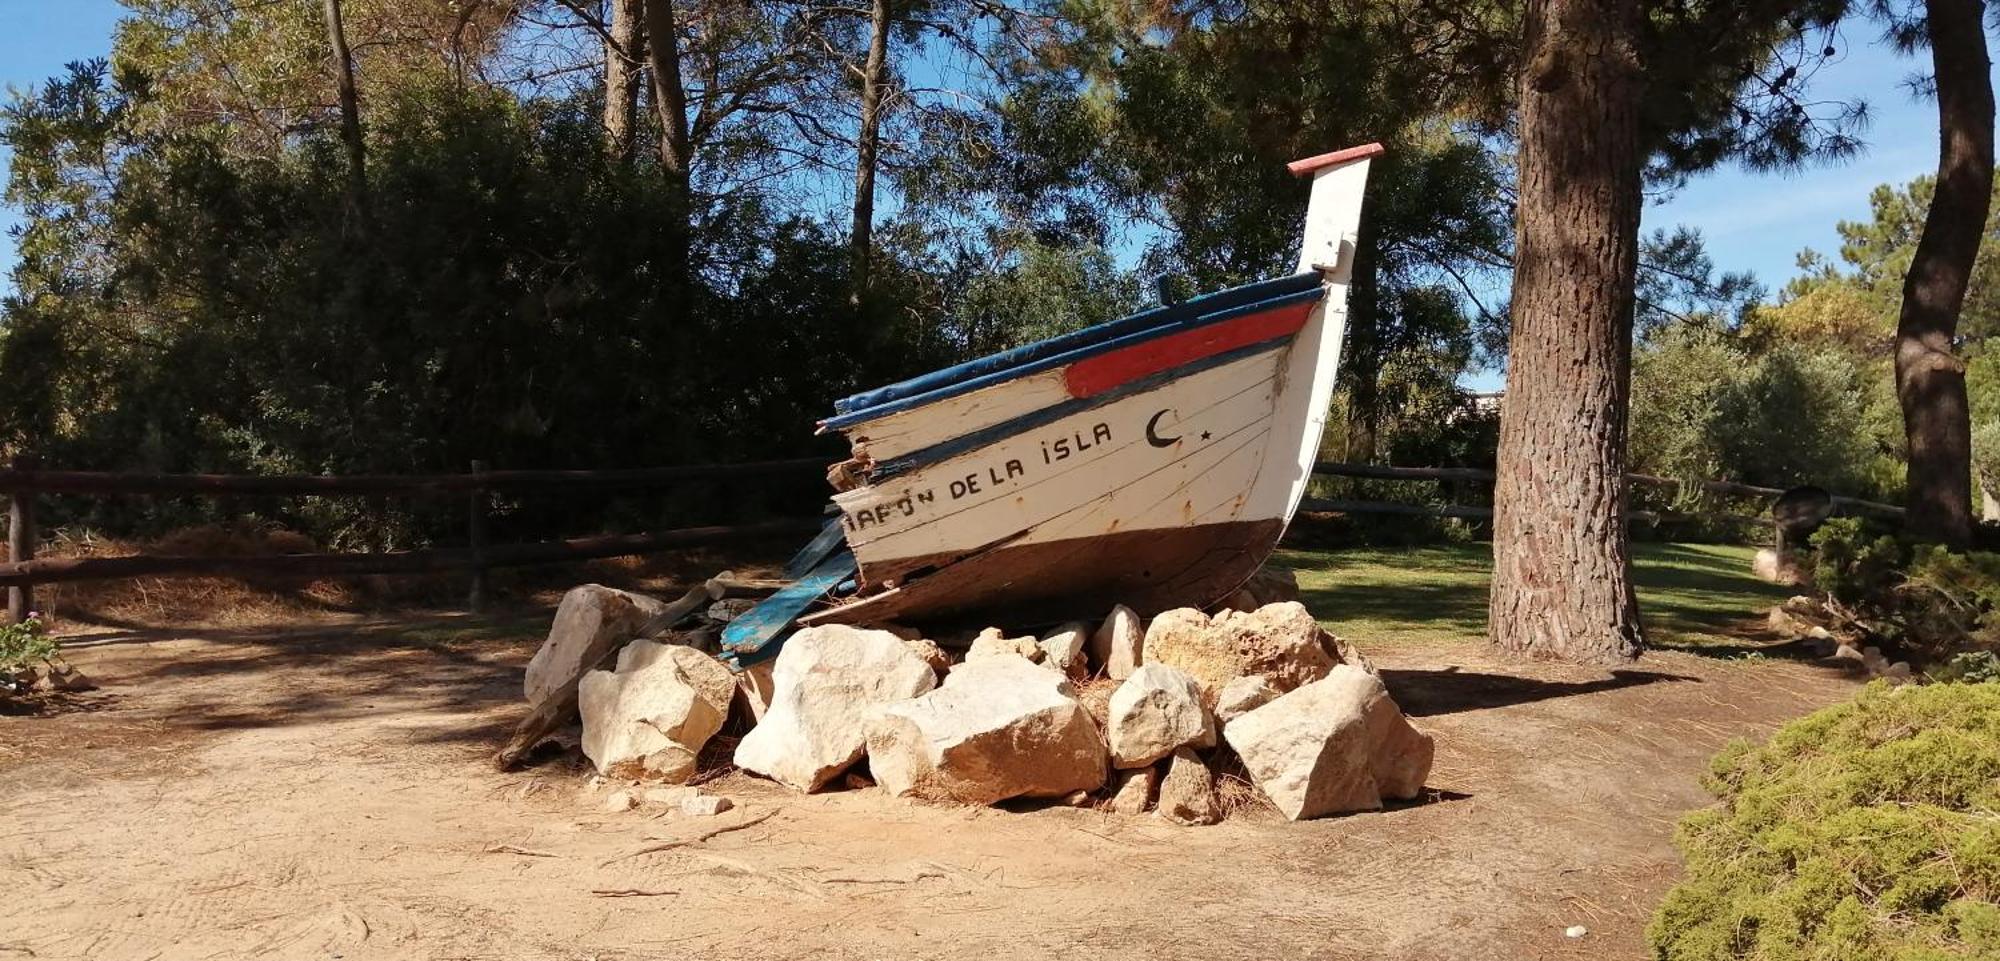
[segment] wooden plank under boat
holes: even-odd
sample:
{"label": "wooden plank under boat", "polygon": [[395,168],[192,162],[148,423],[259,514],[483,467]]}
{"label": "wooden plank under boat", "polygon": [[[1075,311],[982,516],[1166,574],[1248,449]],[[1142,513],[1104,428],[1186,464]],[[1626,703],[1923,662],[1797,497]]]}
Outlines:
{"label": "wooden plank under boat", "polygon": [[[1273,551],[1305,492],[1330,406],[1345,323],[1347,287],[1369,160],[1383,149],[1373,144],[1294,162],[1292,172],[1314,178],[1297,273],[1168,305],[846,398],[820,427],[847,436],[854,456],[831,470],[841,531],[858,567],[851,594],[804,613],[798,623],[923,623],[958,620],[989,612],[1013,625],[1101,615],[1115,602],[1149,615],[1174,606],[1212,606],[1240,586]],[[757,638],[725,637],[746,653],[761,645]]]}

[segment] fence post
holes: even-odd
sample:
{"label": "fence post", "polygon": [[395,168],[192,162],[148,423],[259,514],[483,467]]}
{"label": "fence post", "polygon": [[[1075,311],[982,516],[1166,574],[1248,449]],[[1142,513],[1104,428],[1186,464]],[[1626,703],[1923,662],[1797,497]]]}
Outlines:
{"label": "fence post", "polygon": [[[35,491],[30,485],[10,491],[9,504],[8,558],[13,564],[32,560],[35,553],[37,536],[34,512]],[[8,614],[13,623],[23,622],[33,608],[32,584],[8,588]],[[35,459],[29,455],[19,455],[14,458],[12,466],[18,471],[31,471],[35,466]]]}
{"label": "fence post", "polygon": [[[484,486],[474,486],[469,494],[468,531],[473,564],[467,602],[467,609],[473,613],[483,613],[487,598],[487,570],[486,566],[487,540],[487,516],[490,496]],[[483,475],[488,468],[484,460],[473,460],[470,465],[472,474]]]}

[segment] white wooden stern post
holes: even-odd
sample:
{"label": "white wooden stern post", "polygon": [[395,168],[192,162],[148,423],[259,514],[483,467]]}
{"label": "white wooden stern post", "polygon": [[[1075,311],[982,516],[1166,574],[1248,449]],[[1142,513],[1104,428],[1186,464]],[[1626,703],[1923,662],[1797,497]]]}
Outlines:
{"label": "white wooden stern post", "polygon": [[1384,153],[1384,147],[1377,142],[1290,162],[1286,167],[1295,176],[1312,176],[1312,182],[1300,260],[1295,273],[1320,271],[1330,283],[1345,284],[1349,280],[1370,159]]}

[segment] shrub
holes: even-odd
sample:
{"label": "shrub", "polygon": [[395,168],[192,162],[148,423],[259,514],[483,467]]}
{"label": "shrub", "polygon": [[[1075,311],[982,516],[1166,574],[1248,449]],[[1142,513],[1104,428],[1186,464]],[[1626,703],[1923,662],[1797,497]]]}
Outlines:
{"label": "shrub", "polygon": [[1854,518],[1829,520],[1813,537],[1815,586],[1880,640],[1925,663],[1941,663],[1962,652],[2000,650],[2000,560],[2000,554],[1983,551],[1955,552],[1933,544],[1911,544],[1887,535]]}
{"label": "shrub", "polygon": [[1896,688],[1877,682],[1853,700],[1790,723],[1759,748],[1736,741],[1715,760],[1707,785],[1723,803],[1684,818],[1675,837],[1688,865],[1685,879],[1670,892],[1647,930],[1654,957],[1663,961],[1720,961],[1724,959],[1858,961],[1923,961],[2000,957],[2000,685],[1959,683]]}
{"label": "shrub", "polygon": [[19,623],[0,625],[0,692],[17,687],[25,675],[38,667],[52,666],[60,656],[58,644],[47,632],[45,622],[36,614],[32,613]]}

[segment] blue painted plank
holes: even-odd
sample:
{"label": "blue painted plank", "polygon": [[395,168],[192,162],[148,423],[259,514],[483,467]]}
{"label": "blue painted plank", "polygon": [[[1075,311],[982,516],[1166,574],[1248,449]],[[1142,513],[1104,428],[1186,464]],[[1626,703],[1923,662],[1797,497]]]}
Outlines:
{"label": "blue painted plank", "polygon": [[856,573],[858,568],[851,552],[843,550],[824,559],[809,572],[725,626],[722,641],[722,657],[738,670],[775,656],[782,645],[779,639],[810,605]]}
{"label": "blue painted plank", "polygon": [[1169,307],[1158,307],[1123,318],[985,357],[845,398],[835,403],[835,416],[825,422],[836,429],[919,404],[961,394],[989,384],[1044,370],[1111,349],[1126,338],[1143,339],[1228,319],[1249,310],[1266,308],[1307,295],[1316,296],[1322,289],[1321,274],[1309,272],[1207,294]]}
{"label": "blue painted plank", "polygon": [[826,521],[821,531],[797,554],[786,564],[782,576],[788,580],[797,580],[803,577],[844,542],[844,535],[839,516]]}

